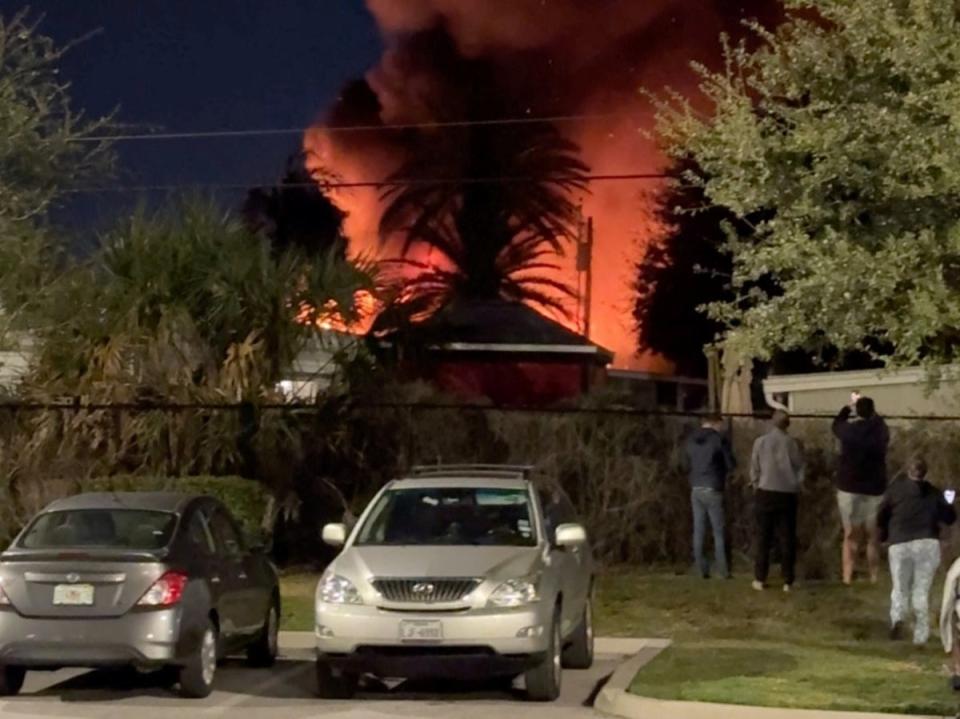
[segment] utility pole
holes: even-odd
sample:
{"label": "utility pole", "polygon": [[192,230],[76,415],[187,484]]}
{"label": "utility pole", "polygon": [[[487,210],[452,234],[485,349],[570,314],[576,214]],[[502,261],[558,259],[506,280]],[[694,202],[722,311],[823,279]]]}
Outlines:
{"label": "utility pole", "polygon": [[581,310],[581,320],[580,324],[582,333],[589,338],[591,326],[592,292],[592,254],[594,237],[593,226],[593,217],[588,217],[585,221],[581,220],[577,251],[578,294]]}

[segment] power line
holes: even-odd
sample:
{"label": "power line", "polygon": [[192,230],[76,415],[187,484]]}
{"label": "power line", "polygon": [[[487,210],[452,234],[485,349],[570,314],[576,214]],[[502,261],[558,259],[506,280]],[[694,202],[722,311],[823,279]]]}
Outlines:
{"label": "power line", "polygon": [[198,139],[237,138],[263,136],[302,135],[307,131],[319,127],[326,133],[335,134],[347,133],[397,131],[411,129],[439,129],[478,126],[498,126],[561,123],[620,118],[634,116],[627,113],[609,113],[605,114],[579,114],[533,117],[521,117],[481,120],[471,120],[439,122],[351,125],[327,127],[321,126],[286,128],[271,128],[224,130],[145,133],[134,133],[75,138],[72,142],[115,142]]}
{"label": "power line", "polygon": [[391,179],[349,182],[345,181],[326,181],[287,183],[194,183],[99,186],[67,188],[64,192],[70,194],[115,193],[129,193],[163,191],[170,192],[185,189],[209,190],[291,189],[300,188],[343,189],[400,187],[408,186],[531,183],[567,184],[581,182],[635,181],[668,179],[673,176],[662,173],[626,173],[622,174],[595,174],[562,176],[545,179],[531,176],[512,176],[461,178]]}

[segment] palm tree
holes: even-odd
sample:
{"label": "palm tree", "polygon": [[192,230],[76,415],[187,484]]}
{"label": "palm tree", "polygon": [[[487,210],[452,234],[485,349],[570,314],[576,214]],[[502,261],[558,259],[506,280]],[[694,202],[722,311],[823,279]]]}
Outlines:
{"label": "palm tree", "polygon": [[559,267],[554,259],[563,253],[564,245],[575,233],[580,214],[573,194],[586,190],[588,168],[579,158],[579,146],[563,137],[550,123],[533,123],[509,126],[482,123],[420,135],[405,163],[388,178],[388,188],[382,193],[387,205],[380,223],[381,240],[402,237],[402,264],[419,270],[415,277],[405,282],[404,300],[412,301],[418,310],[429,312],[455,299],[500,299],[525,302],[564,314],[565,300],[574,295],[570,287],[554,276]]}

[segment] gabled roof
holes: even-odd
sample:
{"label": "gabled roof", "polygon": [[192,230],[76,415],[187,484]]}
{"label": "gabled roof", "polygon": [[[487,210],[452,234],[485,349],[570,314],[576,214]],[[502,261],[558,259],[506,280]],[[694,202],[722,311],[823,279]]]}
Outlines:
{"label": "gabled roof", "polygon": [[594,355],[601,364],[609,364],[613,358],[613,353],[522,303],[496,299],[492,300],[457,300],[411,328],[410,335],[428,347],[450,351],[478,352],[545,353]]}

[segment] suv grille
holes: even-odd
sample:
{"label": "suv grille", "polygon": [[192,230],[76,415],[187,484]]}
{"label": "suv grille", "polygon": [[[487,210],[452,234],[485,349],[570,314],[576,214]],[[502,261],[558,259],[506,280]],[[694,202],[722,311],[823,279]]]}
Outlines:
{"label": "suv grille", "polygon": [[375,579],[372,583],[376,590],[382,595],[385,600],[393,602],[428,603],[440,603],[455,602],[461,600],[471,592],[480,584],[480,580],[471,578],[446,578],[442,579],[416,578],[414,579]]}

